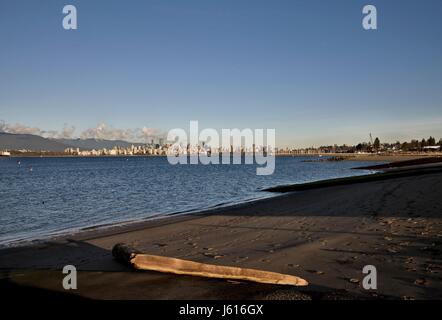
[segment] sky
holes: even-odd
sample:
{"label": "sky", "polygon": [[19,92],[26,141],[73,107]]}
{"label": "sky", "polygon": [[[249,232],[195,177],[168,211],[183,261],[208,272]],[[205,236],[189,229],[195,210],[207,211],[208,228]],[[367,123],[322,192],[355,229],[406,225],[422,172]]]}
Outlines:
{"label": "sky", "polygon": [[[100,1],[48,0],[44,1],[0,0],[0,130],[12,132],[31,132],[48,136],[116,138],[138,138],[164,133],[173,128],[189,129],[189,121],[198,120],[200,128],[253,128],[276,129],[277,145],[303,147],[368,141],[370,133],[384,141],[406,140],[431,136],[442,138],[442,0],[390,0],[386,1],[326,0],[188,0]],[[378,30],[362,29],[362,7],[367,4],[376,5]],[[62,9],[67,3],[77,7],[78,30],[64,30]]]}

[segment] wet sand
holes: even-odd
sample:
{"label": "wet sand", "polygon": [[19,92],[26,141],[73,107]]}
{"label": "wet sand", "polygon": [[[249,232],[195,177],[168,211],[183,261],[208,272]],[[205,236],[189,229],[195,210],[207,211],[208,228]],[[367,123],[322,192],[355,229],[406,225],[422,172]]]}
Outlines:
{"label": "wet sand", "polygon": [[[10,295],[38,297],[79,297],[103,299],[371,299],[375,298],[396,299],[442,299],[442,197],[442,166],[435,166],[428,169],[410,168],[384,179],[353,182],[337,183],[285,193],[272,198],[190,215],[173,217],[103,230],[90,230],[68,238],[17,248],[0,250],[1,290],[7,289]],[[300,276],[310,282],[309,287],[301,288],[201,278],[131,270],[112,259],[111,251],[113,244],[124,242],[150,254],[169,256],[208,263],[255,268]],[[68,264],[75,265],[79,271],[78,289],[67,293],[62,287],[62,267]],[[362,267],[373,264],[378,270],[378,289],[370,292],[362,288]]]}

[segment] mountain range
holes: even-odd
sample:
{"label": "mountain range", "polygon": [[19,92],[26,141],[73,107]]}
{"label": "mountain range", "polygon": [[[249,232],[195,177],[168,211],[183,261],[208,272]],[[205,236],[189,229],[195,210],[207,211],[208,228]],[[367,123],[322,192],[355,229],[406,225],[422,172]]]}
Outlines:
{"label": "mountain range", "polygon": [[45,138],[37,135],[27,134],[16,134],[0,132],[0,150],[19,150],[24,149],[34,151],[44,151],[61,152],[68,148],[79,148],[81,150],[104,149],[102,148],[111,149],[116,146],[127,148],[132,145],[137,146],[145,145],[142,143],[133,143],[121,140],[82,139],[63,139]]}

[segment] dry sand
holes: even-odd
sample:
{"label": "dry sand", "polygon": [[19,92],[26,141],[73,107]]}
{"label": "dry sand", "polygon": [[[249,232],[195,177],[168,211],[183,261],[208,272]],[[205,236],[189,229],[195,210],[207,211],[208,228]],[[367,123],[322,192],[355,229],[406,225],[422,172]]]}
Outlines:
{"label": "dry sand", "polygon": [[[10,296],[55,297],[81,297],[105,299],[343,299],[366,298],[409,299],[442,299],[442,193],[442,166],[413,175],[396,175],[384,180],[342,184],[282,194],[276,197],[191,215],[174,217],[106,230],[90,230],[67,239],[0,251],[1,289],[7,289]],[[255,268],[300,276],[310,282],[309,287],[301,288],[171,275],[153,272],[135,272],[116,262],[111,255],[111,249],[117,242],[124,242],[150,254],[182,258],[207,263]],[[63,289],[61,268],[69,263],[75,265],[79,271],[78,289],[68,294]],[[364,265],[374,265],[378,272],[378,289],[374,291],[364,290],[361,285]]]}

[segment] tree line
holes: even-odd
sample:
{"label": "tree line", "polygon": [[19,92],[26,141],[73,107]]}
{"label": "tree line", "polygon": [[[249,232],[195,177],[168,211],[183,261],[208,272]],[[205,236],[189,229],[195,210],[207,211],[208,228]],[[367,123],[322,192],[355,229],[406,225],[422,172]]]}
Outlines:
{"label": "tree line", "polygon": [[350,153],[355,152],[367,152],[390,151],[424,151],[425,147],[434,146],[439,146],[442,150],[442,138],[437,141],[434,137],[430,136],[428,139],[424,139],[420,140],[416,139],[412,139],[411,141],[407,141],[403,142],[397,141],[393,143],[383,142],[377,137],[375,138],[373,142],[361,142],[356,145],[352,146],[347,145],[321,146],[319,149],[323,152],[346,152]]}
{"label": "tree line", "polygon": [[423,151],[424,147],[433,146],[437,146],[442,147],[442,137],[437,143],[434,137],[431,136],[427,139],[423,138],[422,140],[414,139],[408,142],[407,141],[403,142],[397,141],[393,143],[381,143],[380,138],[376,137],[373,144],[364,142],[359,144],[355,146],[356,151],[375,151],[390,150],[413,151]]}

